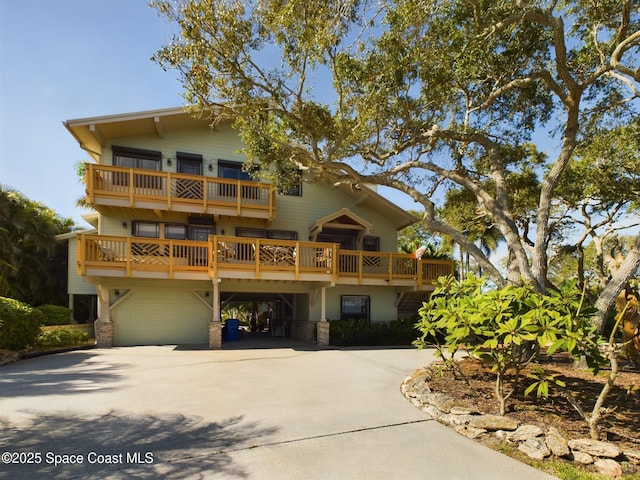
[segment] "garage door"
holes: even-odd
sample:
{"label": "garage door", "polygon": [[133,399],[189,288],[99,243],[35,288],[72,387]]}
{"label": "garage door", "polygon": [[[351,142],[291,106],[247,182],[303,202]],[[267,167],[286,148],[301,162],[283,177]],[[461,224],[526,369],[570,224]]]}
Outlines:
{"label": "garage door", "polygon": [[114,325],[114,344],[118,346],[141,345],[186,344],[208,344],[208,326],[211,316],[211,311],[191,291],[154,289],[138,289],[133,292],[118,305],[111,314]]}

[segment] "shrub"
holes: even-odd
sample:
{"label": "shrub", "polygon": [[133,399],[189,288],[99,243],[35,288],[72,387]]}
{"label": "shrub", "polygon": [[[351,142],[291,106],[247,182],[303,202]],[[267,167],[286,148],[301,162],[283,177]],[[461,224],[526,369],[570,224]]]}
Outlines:
{"label": "shrub", "polygon": [[0,297],[0,348],[12,350],[21,350],[30,345],[34,344],[40,332],[40,328],[43,318],[43,314],[39,311],[24,303],[14,299],[4,297]]}
{"label": "shrub", "polygon": [[416,319],[410,318],[388,322],[378,322],[370,323],[365,320],[337,320],[331,321],[330,330],[330,344],[337,346],[358,346],[411,345],[412,341],[419,337],[420,333],[415,327]]}
{"label": "shrub", "polygon": [[43,325],[47,326],[58,325],[64,325],[73,323],[72,310],[64,306],[44,304],[36,308],[44,315]]}
{"label": "shrub", "polygon": [[85,332],[77,329],[69,328],[62,328],[51,330],[43,331],[37,339],[37,345],[44,347],[62,347],[75,345],[83,343],[89,339],[89,335]]}
{"label": "shrub", "polygon": [[[548,355],[558,350],[568,352],[575,358],[584,357],[590,367],[596,371],[604,360],[598,349],[598,337],[590,321],[594,311],[583,304],[583,298],[575,286],[575,282],[562,285],[559,290],[546,295],[536,293],[530,285],[512,286],[491,290],[485,288],[485,280],[469,274],[465,280],[458,281],[450,277],[439,279],[429,302],[425,303],[420,312],[421,320],[418,326],[424,336],[415,344],[422,347],[435,338],[437,351],[449,364],[459,349],[464,348],[473,356],[490,364],[496,376],[496,397],[501,415],[505,413],[505,402],[519,387],[520,372],[537,354],[539,347],[546,347]],[[507,371],[514,371],[514,380],[510,387],[506,385]],[[549,379],[540,384],[543,389],[548,387]],[[442,344],[437,340],[444,338]]]}

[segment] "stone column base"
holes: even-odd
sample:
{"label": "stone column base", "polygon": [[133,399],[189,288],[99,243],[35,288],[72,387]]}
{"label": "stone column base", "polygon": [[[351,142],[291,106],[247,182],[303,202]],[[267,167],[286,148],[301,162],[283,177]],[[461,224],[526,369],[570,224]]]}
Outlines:
{"label": "stone column base", "polygon": [[103,321],[98,319],[94,323],[94,328],[96,343],[97,347],[105,348],[109,348],[113,346],[114,326],[113,322]]}
{"label": "stone column base", "polygon": [[221,349],[222,345],[222,322],[209,322],[209,349]]}
{"label": "stone column base", "polygon": [[330,323],[327,321],[321,321],[317,323],[317,346],[329,346],[329,341]]}

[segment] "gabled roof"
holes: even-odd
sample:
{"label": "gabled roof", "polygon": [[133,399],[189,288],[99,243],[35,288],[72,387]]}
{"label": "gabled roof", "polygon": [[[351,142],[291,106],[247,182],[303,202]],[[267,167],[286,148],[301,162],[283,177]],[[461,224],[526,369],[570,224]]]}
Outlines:
{"label": "gabled roof", "polygon": [[342,208],[336,212],[319,219],[310,226],[310,235],[314,236],[326,227],[331,228],[344,228],[355,229],[364,231],[364,235],[368,235],[372,231],[373,227],[370,223],[363,219],[346,208]]}
{"label": "gabled roof", "polygon": [[188,112],[183,108],[179,107],[122,114],[68,120],[63,123],[82,148],[90,154],[96,162],[100,162],[100,151],[107,141],[116,138],[130,136],[155,135],[162,138],[166,132],[197,127],[205,127],[212,122],[205,116],[197,117]]}

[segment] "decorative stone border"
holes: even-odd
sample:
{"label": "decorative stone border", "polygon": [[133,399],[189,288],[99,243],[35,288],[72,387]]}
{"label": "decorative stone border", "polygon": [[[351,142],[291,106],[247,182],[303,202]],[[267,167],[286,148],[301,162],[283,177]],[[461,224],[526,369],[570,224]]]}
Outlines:
{"label": "decorative stone border", "polygon": [[599,473],[611,477],[615,477],[640,471],[640,450],[621,450],[614,444],[585,438],[569,440],[563,437],[555,427],[549,427],[545,430],[536,425],[524,424],[506,416],[484,414],[464,406],[457,405],[455,400],[445,394],[432,391],[428,383],[433,371],[426,368],[418,370],[404,380],[400,388],[403,395],[414,405],[429,415],[438,422],[453,428],[459,433],[471,439],[475,439],[485,435],[493,435],[501,441],[517,445],[518,450],[535,460],[542,460],[551,456],[562,458],[584,465],[592,464]]}

